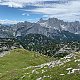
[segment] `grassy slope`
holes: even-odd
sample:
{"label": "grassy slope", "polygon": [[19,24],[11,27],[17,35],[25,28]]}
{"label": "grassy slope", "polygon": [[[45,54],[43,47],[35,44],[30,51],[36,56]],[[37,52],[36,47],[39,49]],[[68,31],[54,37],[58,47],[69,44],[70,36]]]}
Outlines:
{"label": "grassy slope", "polygon": [[[5,56],[2,58],[0,58],[0,80],[37,80],[39,78],[43,78],[40,80],[80,80],[80,71],[75,71],[77,72],[70,74],[66,74],[70,71],[65,70],[68,68],[76,69],[80,68],[80,65],[77,64],[80,64],[80,62],[79,61],[75,62],[76,59],[80,59],[80,54],[76,53],[75,52],[76,58],[74,59],[75,58],[71,58],[71,61],[67,63],[65,63],[65,64],[61,66],[57,66],[52,68],[50,68],[47,66],[46,66],[42,68],[33,68],[35,67],[31,68],[26,68],[29,66],[34,66],[50,61],[51,59],[47,57],[42,55],[38,55],[33,52],[31,52],[21,49],[15,49],[17,50],[13,50],[10,52],[12,53]],[[60,75],[60,74],[64,74],[65,75]],[[64,60],[63,58],[62,60]]]}
{"label": "grassy slope", "polygon": [[12,50],[10,53],[12,54],[8,54],[1,58],[0,59],[0,80],[10,80],[5,78],[7,77],[5,75],[10,72],[12,72],[18,69],[25,68],[29,66],[34,66],[47,62],[49,62],[50,58],[46,56],[41,55],[34,52],[30,52],[26,50],[22,49],[14,49],[16,50]]}

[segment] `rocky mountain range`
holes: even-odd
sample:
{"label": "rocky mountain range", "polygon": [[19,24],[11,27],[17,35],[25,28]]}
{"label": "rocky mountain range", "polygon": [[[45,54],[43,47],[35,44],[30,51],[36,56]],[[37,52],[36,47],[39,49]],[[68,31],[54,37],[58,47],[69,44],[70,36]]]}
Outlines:
{"label": "rocky mountain range", "polygon": [[47,20],[43,20],[42,18],[36,23],[31,23],[26,21],[21,23],[16,24],[17,29],[16,30],[16,37],[19,36],[26,36],[26,35],[31,33],[34,34],[40,34],[44,35],[53,39],[59,40],[63,40],[61,41],[66,40],[77,40],[75,39],[80,40],[80,22],[79,21],[71,22],[65,22],[62,20],[60,20],[56,18],[50,18]]}
{"label": "rocky mountain range", "polygon": [[69,39],[74,40],[78,39],[79,41],[80,37],[80,22],[79,21],[71,22],[65,22],[62,20],[60,20],[56,18],[49,18],[48,20],[44,20],[41,18],[38,22],[34,23],[29,22],[25,21],[26,22],[20,22],[14,25],[4,26],[5,25],[0,25],[0,37],[11,37],[26,36],[28,34],[40,34],[44,35],[53,39],[64,40],[68,40]]}

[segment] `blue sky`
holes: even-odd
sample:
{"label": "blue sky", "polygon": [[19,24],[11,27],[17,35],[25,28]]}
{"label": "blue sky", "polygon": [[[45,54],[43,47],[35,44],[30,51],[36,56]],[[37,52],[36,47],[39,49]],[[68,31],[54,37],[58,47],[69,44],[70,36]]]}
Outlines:
{"label": "blue sky", "polygon": [[80,0],[0,0],[0,23],[11,23],[13,24],[19,22],[26,21],[35,22],[39,20],[40,18],[44,18],[45,19],[55,17],[65,21],[76,21],[74,20],[80,21]]}

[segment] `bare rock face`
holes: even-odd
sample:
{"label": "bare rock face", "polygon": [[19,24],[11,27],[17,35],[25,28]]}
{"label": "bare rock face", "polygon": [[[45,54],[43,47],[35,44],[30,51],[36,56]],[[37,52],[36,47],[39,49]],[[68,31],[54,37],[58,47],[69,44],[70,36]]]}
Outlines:
{"label": "bare rock face", "polygon": [[80,28],[79,30],[80,24],[78,21],[72,22],[64,22],[63,20],[59,20],[56,18],[50,18],[47,20],[40,19],[37,23],[33,23],[27,22],[27,21],[16,24],[16,32],[15,30],[16,36],[15,34],[16,37],[21,36],[26,36],[28,34],[41,34],[45,36],[49,37],[53,39],[61,41],[66,40],[76,40],[76,39],[80,40],[80,36],[79,32]]}
{"label": "bare rock face", "polygon": [[61,31],[62,30],[72,32],[70,33],[80,34],[79,31],[80,33],[80,22],[79,21],[71,22],[65,22],[62,20],[60,20],[56,18],[49,18],[48,20],[44,20],[40,19],[41,20],[37,22],[42,26],[47,27],[53,29],[55,29]]}
{"label": "bare rock face", "polygon": [[49,18],[48,20],[44,20],[41,18],[38,22],[34,23],[29,22],[25,21],[26,22],[20,22],[14,25],[7,25],[9,26],[5,25],[0,25],[0,37],[3,38],[7,37],[7,38],[11,37],[26,36],[28,34],[41,34],[51,38],[53,38],[61,40],[65,40],[68,39],[66,40],[70,39],[73,40],[77,38],[78,40],[80,37],[80,22],[79,21],[71,22],[65,22],[62,20],[60,20],[56,18]]}

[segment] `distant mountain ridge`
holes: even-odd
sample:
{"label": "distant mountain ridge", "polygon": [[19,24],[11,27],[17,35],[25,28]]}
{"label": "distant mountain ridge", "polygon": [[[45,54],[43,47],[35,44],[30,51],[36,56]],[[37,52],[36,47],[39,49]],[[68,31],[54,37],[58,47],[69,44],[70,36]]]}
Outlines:
{"label": "distant mountain ridge", "polygon": [[24,22],[20,22],[14,25],[8,25],[8,27],[4,26],[5,25],[0,25],[0,31],[3,31],[0,33],[0,37],[11,37],[26,36],[28,34],[41,34],[45,36],[49,37],[53,39],[57,39],[62,41],[63,40],[69,40],[67,39],[76,40],[80,40],[80,22],[79,21],[71,22],[65,22],[62,20],[60,20],[56,18],[49,18],[48,20],[44,20],[41,18],[38,22],[34,23],[29,22],[25,21]]}
{"label": "distant mountain ridge", "polygon": [[26,22],[16,24],[17,28],[16,33],[16,37],[19,36],[26,36],[28,34],[41,34],[51,38],[54,39],[54,38],[60,40],[69,40],[67,39],[76,40],[76,39],[80,40],[80,22],[79,21],[71,22],[65,22],[62,20],[60,20],[56,18],[50,18],[47,20],[43,20],[42,18],[36,23],[32,23],[25,21]]}

